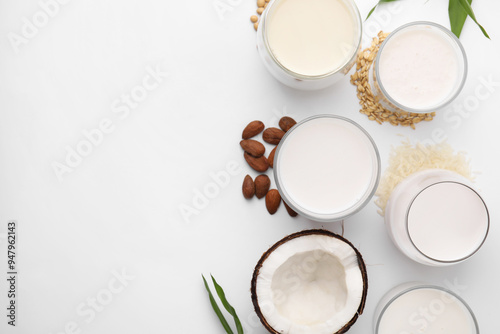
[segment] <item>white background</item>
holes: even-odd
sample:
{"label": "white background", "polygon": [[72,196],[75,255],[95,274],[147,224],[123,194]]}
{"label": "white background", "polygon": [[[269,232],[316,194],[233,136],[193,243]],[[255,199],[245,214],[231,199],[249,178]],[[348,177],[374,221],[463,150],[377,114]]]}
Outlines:
{"label": "white background", "polygon": [[[483,333],[498,333],[499,267],[500,232],[496,225],[499,218],[500,69],[500,5],[499,1],[474,0],[475,13],[493,40],[487,40],[469,18],[460,37],[469,57],[469,78],[454,106],[478,102],[461,116],[455,109],[442,110],[433,122],[418,125],[417,130],[376,124],[359,113],[355,90],[347,78],[335,86],[318,92],[299,92],[281,85],[266,72],[255,49],[255,32],[248,18],[257,9],[254,1],[73,0],[62,6],[52,19],[16,51],[9,41],[9,33],[21,34],[24,18],[30,20],[41,10],[38,1],[0,0],[0,233],[5,233],[8,219],[19,221],[18,327],[6,326],[6,237],[0,238],[0,333],[223,333],[222,329],[210,306],[200,275],[215,275],[250,333],[263,334],[267,331],[255,320],[249,291],[252,272],[261,254],[285,235],[304,229],[322,227],[340,233],[339,223],[321,225],[302,218],[290,219],[283,206],[275,216],[268,215],[263,200],[244,200],[240,187],[245,174],[257,175],[244,162],[239,143],[243,127],[256,118],[273,127],[284,113],[298,120],[324,112],[347,116],[367,129],[378,145],[385,169],[391,145],[398,145],[405,136],[417,142],[431,138],[433,131],[444,132],[453,148],[466,151],[478,175],[477,185],[489,205],[492,225],[485,247],[467,262],[448,268],[431,268],[413,262],[398,252],[389,239],[373,202],[345,223],[345,236],[357,246],[367,262],[370,286],[365,311],[349,333],[371,333],[374,308],[385,291],[400,283],[416,279],[444,286],[455,281],[460,285],[459,292],[474,310]],[[418,1],[403,1],[400,7],[382,6],[367,23],[366,40],[381,28],[387,32],[409,21],[430,20],[448,26],[447,1]],[[60,183],[53,169],[54,162],[64,163],[68,145],[74,149],[85,138],[81,131],[97,128],[103,119],[110,119],[114,128]],[[224,171],[233,160],[240,170],[200,212],[184,220],[179,211],[183,204],[191,206],[196,193],[212,182],[210,173]],[[111,105],[142,83],[144,77],[159,64],[169,75],[126,117],[114,112]],[[113,270],[133,277],[118,293],[109,295],[108,284],[115,284]],[[93,318],[76,310],[89,310],[88,300],[112,296]],[[476,89],[487,93],[480,80],[490,78],[498,84],[488,98],[475,99]],[[364,18],[375,1],[357,1]],[[213,5],[226,4],[226,12],[218,12]]]}

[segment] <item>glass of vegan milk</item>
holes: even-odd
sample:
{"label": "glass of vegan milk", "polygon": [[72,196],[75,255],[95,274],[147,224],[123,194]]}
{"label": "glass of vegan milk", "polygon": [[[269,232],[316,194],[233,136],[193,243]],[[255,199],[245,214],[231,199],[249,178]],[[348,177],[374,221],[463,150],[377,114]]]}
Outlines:
{"label": "glass of vegan milk", "polygon": [[374,322],[374,334],[406,334],[415,333],[438,334],[479,334],[479,328],[475,317],[472,311],[465,301],[451,291],[438,286],[428,285],[417,283],[407,283],[396,287],[388,292],[381,300],[376,308]]}
{"label": "glass of vegan milk", "polygon": [[467,59],[463,46],[455,35],[447,29],[437,24],[430,22],[414,22],[400,27],[391,33],[381,45],[369,76],[371,86],[375,97],[384,108],[394,112],[430,113],[446,106],[456,98],[464,86],[467,74]]}
{"label": "glass of vegan milk", "polygon": [[361,49],[362,31],[362,21],[358,10],[353,0],[272,0],[261,17],[257,34],[257,47],[266,67],[274,77],[284,84],[294,88],[306,90],[322,89],[336,82],[347,74],[356,60],[357,53]]}
{"label": "glass of vegan milk", "polygon": [[454,172],[437,169],[429,169],[411,175],[398,184],[391,194],[386,207],[385,220],[388,233],[395,244],[402,252],[410,258],[420,263],[433,266],[444,266],[462,262],[476,253],[485,241],[489,230],[489,214],[485,203],[481,197],[466,178]]}
{"label": "glass of vegan milk", "polygon": [[274,175],[277,187],[284,201],[294,210],[301,215],[313,220],[323,222],[339,221],[355,213],[365,206],[373,195],[378,184],[380,173],[380,160],[377,147],[367,132],[356,123],[346,118],[332,115],[318,115],[304,120],[296,125],[285,134],[277,148],[274,161]]}

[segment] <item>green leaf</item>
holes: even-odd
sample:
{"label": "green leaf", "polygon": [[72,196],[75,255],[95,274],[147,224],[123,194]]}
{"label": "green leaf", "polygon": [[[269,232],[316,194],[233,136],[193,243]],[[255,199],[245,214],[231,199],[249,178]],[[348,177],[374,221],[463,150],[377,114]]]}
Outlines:
{"label": "green leaf", "polygon": [[210,302],[212,306],[222,325],[228,334],[234,334],[232,330],[221,312],[219,307],[214,299],[206,280],[202,274],[202,276],[205,287],[209,295]]}
{"label": "green leaf", "polygon": [[377,3],[370,11],[367,16],[365,20],[367,20],[375,10],[378,5]]}
{"label": "green leaf", "polygon": [[468,14],[479,27],[485,36],[489,39],[491,39],[490,38],[485,29],[479,24],[477,20],[470,4],[467,0],[459,0],[466,13]]}
{"label": "green leaf", "polygon": [[243,334],[243,328],[234,308],[230,305],[225,296],[225,294],[221,286],[218,284],[213,276],[211,276],[214,285],[217,293],[223,305],[227,311],[228,312],[233,316],[238,333],[239,334]]}
{"label": "green leaf", "polygon": [[[465,10],[461,4],[459,0],[449,0],[449,5],[448,9],[451,29],[451,30],[459,39],[463,27],[465,22],[468,15]],[[472,0],[467,0],[471,5]]]}
{"label": "green leaf", "polygon": [[397,1],[398,0],[379,0],[379,1],[370,11],[367,16],[365,20],[366,20],[370,17],[377,7],[379,5],[382,3]]}

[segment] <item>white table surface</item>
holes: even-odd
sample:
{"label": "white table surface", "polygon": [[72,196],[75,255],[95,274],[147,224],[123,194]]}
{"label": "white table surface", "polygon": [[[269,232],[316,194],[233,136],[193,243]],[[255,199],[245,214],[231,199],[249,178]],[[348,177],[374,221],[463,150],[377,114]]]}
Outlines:
{"label": "white table surface", "polygon": [[[7,283],[0,279],[0,333],[223,333],[211,308],[200,275],[215,275],[246,327],[246,333],[267,333],[254,316],[249,289],[252,272],[263,251],[286,235],[304,229],[321,227],[340,233],[340,224],[318,224],[302,218],[290,219],[283,207],[273,217],[267,213],[263,200],[246,201],[240,193],[244,174],[257,175],[245,164],[239,142],[243,126],[257,118],[274,127],[283,114],[299,119],[326,112],[349,117],[366,128],[377,143],[385,169],[391,145],[398,145],[405,136],[416,142],[431,139],[435,133],[443,132],[454,149],[467,151],[477,175],[477,185],[490,207],[491,231],[485,246],[467,262],[452,267],[430,268],[413,262],[397,251],[389,239],[373,202],[345,223],[345,235],[363,254],[368,267],[369,291],[365,311],[349,333],[362,334],[371,333],[374,308],[383,294],[395,285],[414,279],[444,286],[456,282],[461,296],[471,305],[485,334],[499,331],[500,267],[499,195],[500,91],[500,1],[475,0],[473,4],[477,16],[493,40],[487,40],[469,18],[460,37],[469,57],[469,78],[454,107],[470,104],[462,113],[452,108],[440,112],[434,121],[418,125],[417,130],[374,123],[359,113],[355,90],[347,78],[331,88],[316,92],[299,92],[281,85],[267,73],[255,49],[255,33],[248,18],[257,9],[254,1],[232,0],[187,1],[127,0],[107,0],[67,1],[55,12],[41,28],[19,44],[17,54],[9,39],[21,34],[24,20],[40,14],[39,1],[0,1],[0,233],[4,233],[10,218],[19,221],[17,327],[6,325]],[[447,1],[403,1],[399,7],[382,6],[366,24],[366,40],[381,28],[387,32],[409,21],[428,20],[448,26]],[[58,179],[52,165],[65,162],[68,146],[74,150],[85,138],[83,133],[101,126],[109,130],[88,155]],[[229,166],[238,169],[198,213],[184,220],[180,212],[182,205],[191,205],[196,193],[212,182],[210,174],[223,171]],[[121,94],[140,93],[143,80],[153,70],[160,70],[158,86],[150,79],[146,98],[128,110],[120,100]],[[0,239],[0,278],[7,271],[5,234]],[[357,1],[364,17],[375,1]],[[492,93],[484,89],[483,80],[493,81]],[[118,271],[126,273],[123,283],[115,279]],[[219,14],[214,6],[226,9]]]}

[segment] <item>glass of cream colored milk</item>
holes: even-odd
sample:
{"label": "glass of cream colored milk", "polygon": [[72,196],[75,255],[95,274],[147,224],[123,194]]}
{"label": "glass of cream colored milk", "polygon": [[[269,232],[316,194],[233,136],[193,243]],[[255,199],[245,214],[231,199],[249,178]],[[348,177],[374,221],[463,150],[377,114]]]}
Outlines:
{"label": "glass of cream colored milk", "polygon": [[339,221],[352,215],[365,206],[372,197],[378,185],[380,174],[380,160],[378,150],[374,142],[368,133],[356,123],[346,118],[332,115],[319,115],[308,118],[297,124],[285,134],[277,148],[274,161],[274,176],[277,187],[284,201],[294,210],[301,215],[312,220],[323,222]]}
{"label": "glass of cream colored milk", "polygon": [[369,74],[369,80],[375,97],[385,109],[396,112],[430,113],[442,108],[452,102],[459,94],[465,84],[467,73],[467,61],[466,54],[462,45],[456,36],[449,30],[437,24],[430,22],[414,22],[400,27],[391,33],[382,44]]}
{"label": "glass of cream colored milk", "polygon": [[383,297],[376,308],[374,320],[374,334],[412,334],[416,333],[435,334],[479,334],[479,328],[475,317],[472,311],[465,301],[453,292],[442,287],[411,282],[403,284],[392,289]]}
{"label": "glass of cream colored milk", "polygon": [[438,169],[430,169],[412,174],[397,185],[391,194],[386,207],[385,222],[388,233],[396,246],[407,256],[417,262],[432,266],[446,266],[461,262],[469,258],[478,251],[485,241],[488,234],[490,221],[488,210],[484,201],[468,179],[454,172]]}
{"label": "glass of cream colored milk", "polygon": [[273,76],[284,84],[296,89],[309,90],[322,89],[338,81],[347,74],[356,61],[356,57],[361,48],[362,34],[362,21],[354,0],[271,0],[262,15],[257,33],[257,48],[266,67]]}

